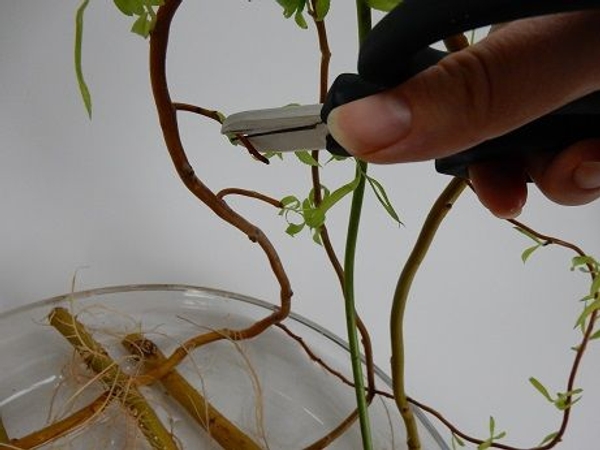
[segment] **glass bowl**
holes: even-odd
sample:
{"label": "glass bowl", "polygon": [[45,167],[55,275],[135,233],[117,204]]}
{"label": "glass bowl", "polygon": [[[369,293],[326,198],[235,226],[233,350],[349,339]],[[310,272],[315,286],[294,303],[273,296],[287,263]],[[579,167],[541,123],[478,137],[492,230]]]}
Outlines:
{"label": "glass bowl", "polygon": [[[71,312],[124,370],[135,370],[138,365],[121,344],[122,338],[132,332],[144,333],[167,355],[189,337],[222,327],[242,328],[269,314],[275,308],[270,303],[240,295],[206,288],[177,285],[129,285],[90,290],[57,297],[16,309],[0,315],[0,414],[8,436],[19,439],[75,413],[97,398],[105,389],[63,336],[49,324],[48,317],[53,307],[62,306]],[[318,357],[339,374],[351,380],[347,346],[342,340],[305,318],[292,314],[284,323],[297,339],[274,326],[255,338],[237,342],[221,340],[194,350],[177,368],[178,372],[219,411],[262,448],[292,450],[306,448],[327,434],[352,412],[355,406],[354,389],[315,361]],[[150,448],[136,422],[121,405],[114,402],[72,432],[38,448],[103,449]],[[212,436],[197,425],[158,383],[140,388],[140,392],[155,411],[181,448],[206,449],[221,448]],[[393,400],[377,394],[369,409],[374,445],[377,450],[406,448],[404,427]],[[448,450],[447,445],[419,410],[415,409],[424,450]],[[326,448],[347,450],[362,448],[359,426],[355,423]],[[390,391],[388,378],[377,369],[377,389]],[[315,354],[311,360],[306,348]]]}

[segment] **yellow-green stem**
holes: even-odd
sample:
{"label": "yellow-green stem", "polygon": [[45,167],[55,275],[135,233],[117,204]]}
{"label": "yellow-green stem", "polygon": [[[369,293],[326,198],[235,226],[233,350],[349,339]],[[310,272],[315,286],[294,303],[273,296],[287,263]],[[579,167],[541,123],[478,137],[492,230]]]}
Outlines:
{"label": "yellow-green stem", "polygon": [[2,449],[9,448],[2,445],[4,443],[9,443],[10,441],[8,434],[6,430],[1,416],[0,417],[0,449]]}
{"label": "yellow-green stem", "polygon": [[[207,433],[225,450],[260,450],[260,446],[221,413],[178,372],[174,369],[159,380],[170,396],[178,402]],[[141,355],[144,365],[150,368],[163,364],[166,358],[154,343],[139,334],[133,334],[126,337],[121,343],[133,354]]]}
{"label": "yellow-green stem", "polygon": [[416,243],[400,275],[394,296],[390,325],[392,352],[391,367],[395,400],[406,426],[407,434],[407,443],[409,450],[420,450],[421,446],[415,419],[409,404],[405,388],[405,364],[403,324],[405,311],[410,289],[415,276],[424,258],[427,253],[441,223],[466,186],[466,182],[455,177],[449,184],[435,202],[426,219]]}
{"label": "yellow-green stem", "polygon": [[164,426],[153,410],[132,382],[131,378],[122,372],[116,362],[109,356],[107,351],[97,342],[93,338],[82,324],[64,308],[56,307],[49,315],[50,324],[58,330],[69,342],[83,359],[87,366],[99,375],[102,382],[120,398],[130,414],[135,418],[138,426],[154,450],[177,450],[178,448],[169,432]]}

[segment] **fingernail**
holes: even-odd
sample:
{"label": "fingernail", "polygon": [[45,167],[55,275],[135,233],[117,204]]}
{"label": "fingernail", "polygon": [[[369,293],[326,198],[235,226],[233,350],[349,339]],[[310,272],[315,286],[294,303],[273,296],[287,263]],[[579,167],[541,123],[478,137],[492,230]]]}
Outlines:
{"label": "fingernail", "polygon": [[573,175],[573,180],[580,188],[585,189],[596,189],[600,188],[600,161],[588,161],[582,163],[574,170]]}
{"label": "fingernail", "polygon": [[371,152],[388,147],[404,138],[408,133],[410,128],[412,115],[407,103],[397,96],[387,93],[383,93],[355,101],[334,109],[330,114],[328,120],[328,127],[331,134],[341,145],[349,151],[354,153]]}

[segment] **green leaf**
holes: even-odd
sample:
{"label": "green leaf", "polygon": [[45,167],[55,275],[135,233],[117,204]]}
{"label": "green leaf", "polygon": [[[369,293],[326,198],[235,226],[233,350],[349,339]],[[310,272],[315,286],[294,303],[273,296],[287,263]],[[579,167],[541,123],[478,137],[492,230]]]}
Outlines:
{"label": "green leaf", "polygon": [[400,4],[402,0],[367,0],[367,5],[374,9],[387,12],[390,11],[399,4]]}
{"label": "green leaf", "polygon": [[453,450],[457,450],[457,446],[461,447],[465,447],[465,445],[464,441],[460,439],[457,435],[453,433],[452,436],[452,446]]}
{"label": "green leaf", "polygon": [[489,429],[490,437],[493,437],[495,432],[495,420],[493,416],[490,416],[489,421]]}
{"label": "green leaf", "polygon": [[577,320],[574,328],[576,328],[585,324],[585,322],[590,315],[596,311],[600,310],[600,298],[598,298],[584,308],[583,312],[580,315]]}
{"label": "green leaf", "polygon": [[390,201],[388,196],[382,184],[371,176],[365,175],[378,200],[386,211],[392,218],[395,221],[402,226],[402,223],[398,215]]}
{"label": "green leaf", "polygon": [[324,197],[319,207],[324,213],[327,211],[338,202],[347,195],[354,191],[358,185],[360,181],[360,176],[356,176],[354,180],[346,184],[332,192],[327,196]]}
{"label": "green leaf", "polygon": [[76,16],[74,59],[76,76],[81,96],[90,119],[92,116],[92,105],[91,94],[83,76],[82,61],[83,24],[84,14],[90,0],[83,0],[76,12]]}
{"label": "green leaf", "polygon": [[553,404],[554,400],[545,387],[540,381],[533,377],[530,377],[529,380],[532,385],[550,402]]}
{"label": "green leaf", "polygon": [[298,198],[296,196],[290,195],[281,199],[280,202],[284,208],[288,207],[286,208],[296,209],[300,206],[300,202]]}
{"label": "green leaf", "polygon": [[299,27],[303,29],[307,29],[308,25],[301,9],[297,9],[296,13],[294,18],[296,23]]}
{"label": "green leaf", "polygon": [[486,450],[490,448],[493,442],[491,438],[490,438],[478,445],[477,450]]}
{"label": "green leaf", "polygon": [[595,332],[590,336],[590,340],[600,339],[600,330],[599,330]]}
{"label": "green leaf", "polygon": [[593,296],[597,296],[600,291],[600,274],[596,274],[593,279],[590,290],[590,295]]}
{"label": "green leaf", "polygon": [[[262,155],[268,159],[270,159],[274,157],[278,157],[281,160],[283,160],[283,156],[282,152],[276,151],[268,151],[262,154]],[[235,139],[236,141],[238,140],[236,139]]]}
{"label": "green leaf", "polygon": [[319,164],[309,151],[298,151],[294,152],[297,158],[303,163],[310,166],[314,166],[318,167],[320,166]]}
{"label": "green leaf", "polygon": [[303,215],[307,225],[311,228],[319,228],[324,224],[326,217],[325,213],[319,209],[310,208],[310,209],[305,210]]}
{"label": "green leaf", "polygon": [[144,11],[144,7],[143,3],[138,0],[114,0],[114,3],[121,12],[127,16],[138,15],[142,14]]}
{"label": "green leaf", "polygon": [[148,37],[152,28],[152,23],[147,13],[144,13],[139,16],[134,23],[131,29],[132,32],[146,38]]}
{"label": "green leaf", "polygon": [[284,17],[288,18],[292,16],[298,7],[299,5],[299,0],[277,0],[277,3],[281,5],[282,6],[284,10],[283,15],[284,13]]}
{"label": "green leaf", "polygon": [[288,226],[285,231],[288,235],[293,236],[301,232],[305,225],[304,223],[299,224],[289,223]]}
{"label": "green leaf", "polygon": [[322,21],[328,13],[330,8],[330,0],[317,0],[315,7],[315,17],[317,21]]}
{"label": "green leaf", "polygon": [[575,397],[583,391],[582,389],[575,389],[564,393],[558,393],[557,398],[554,402],[555,406],[561,411],[563,411],[570,408],[581,399],[581,396]]}
{"label": "green leaf", "polygon": [[318,229],[314,229],[313,233],[312,238],[315,243],[319,245],[322,245],[322,243],[319,229],[317,228]]}
{"label": "green leaf", "polygon": [[537,244],[528,248],[521,254],[521,258],[523,263],[526,263],[528,259],[533,253],[535,251],[541,247],[541,244]]}
{"label": "green leaf", "polygon": [[540,447],[548,443],[554,439],[558,434],[558,432],[554,432],[549,434],[538,444],[538,447]]}
{"label": "green leaf", "polygon": [[572,262],[571,271],[579,267],[582,267],[587,270],[588,265],[594,268],[595,271],[598,271],[600,265],[593,257],[587,255],[583,256],[577,256],[572,258]]}

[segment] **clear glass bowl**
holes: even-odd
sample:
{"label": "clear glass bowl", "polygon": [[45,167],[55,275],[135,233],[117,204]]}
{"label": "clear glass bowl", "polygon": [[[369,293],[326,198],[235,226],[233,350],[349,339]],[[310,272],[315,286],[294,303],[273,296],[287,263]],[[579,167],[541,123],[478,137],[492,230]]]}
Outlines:
{"label": "clear glass bowl", "polygon": [[[10,438],[20,438],[74,412],[98,396],[104,389],[75,354],[73,348],[48,322],[48,314],[56,305],[70,309],[121,366],[133,365],[121,343],[122,337],[133,332],[142,332],[151,339],[167,354],[189,337],[220,327],[241,328],[269,314],[275,306],[259,300],[231,293],[204,288],[176,285],[133,285],[96,289],[53,298],[0,315],[0,414]],[[305,448],[335,427],[355,408],[354,390],[310,358],[298,342],[278,328],[271,328],[256,338],[236,343],[223,340],[197,349],[178,367],[178,371],[222,413],[264,448],[292,450]],[[84,427],[40,448],[105,449],[150,448],[133,420],[120,406],[113,404]],[[180,446],[187,449],[213,449],[221,448],[157,385],[142,388],[142,393],[177,439]],[[344,341],[299,315],[293,315],[284,322],[320,358],[350,380],[349,354]],[[392,400],[378,395],[369,408],[375,449],[405,449],[405,435],[401,419]],[[416,410],[424,450],[447,450],[447,446],[420,411]],[[327,448],[348,450],[362,448],[358,425],[354,424]],[[389,391],[389,378],[377,370],[378,389]]]}

